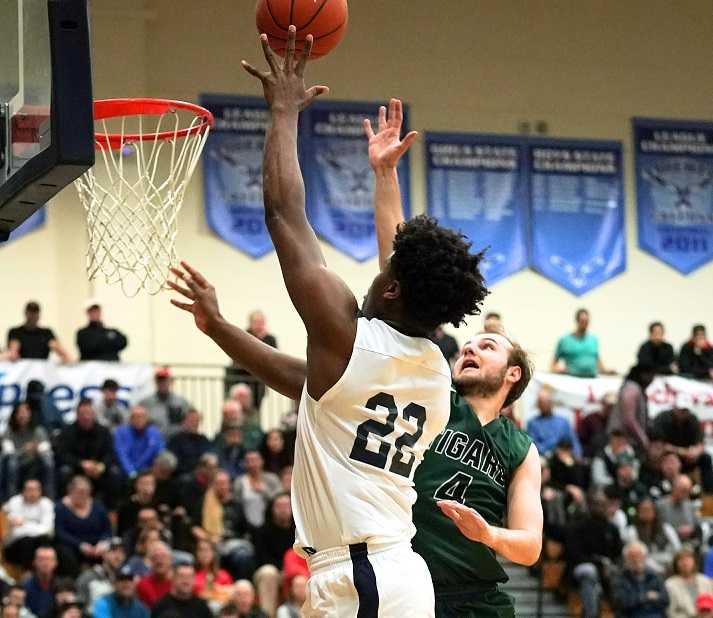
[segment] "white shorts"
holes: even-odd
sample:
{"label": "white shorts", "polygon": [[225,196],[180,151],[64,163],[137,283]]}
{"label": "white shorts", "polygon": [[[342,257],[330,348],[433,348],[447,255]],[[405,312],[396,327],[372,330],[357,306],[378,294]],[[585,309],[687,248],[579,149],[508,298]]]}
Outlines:
{"label": "white shorts", "polygon": [[381,549],[367,550],[366,542],[354,545],[327,550],[316,553],[308,559],[311,576],[307,585],[307,598],[302,609],[304,618],[432,618],[434,614],[434,594],[431,576],[423,559],[412,550],[410,543],[394,545]]}

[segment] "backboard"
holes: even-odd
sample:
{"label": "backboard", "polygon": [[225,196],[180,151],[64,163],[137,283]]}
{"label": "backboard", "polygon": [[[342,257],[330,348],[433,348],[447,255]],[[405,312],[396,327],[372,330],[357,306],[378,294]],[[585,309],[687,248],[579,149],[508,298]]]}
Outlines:
{"label": "backboard", "polygon": [[94,137],[89,28],[87,0],[0,0],[0,241],[7,240],[11,232],[51,198],[94,164]]}

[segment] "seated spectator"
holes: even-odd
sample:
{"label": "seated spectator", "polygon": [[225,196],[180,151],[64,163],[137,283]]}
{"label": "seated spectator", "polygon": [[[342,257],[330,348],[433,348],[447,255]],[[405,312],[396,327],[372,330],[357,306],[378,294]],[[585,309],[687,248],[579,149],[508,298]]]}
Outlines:
{"label": "seated spectator", "polygon": [[657,321],[650,324],[649,329],[649,339],[640,346],[637,356],[639,365],[649,366],[653,367],[657,375],[670,375],[676,372],[676,367],[674,350],[672,345],[664,340],[664,328],[662,323]]}
{"label": "seated spectator", "polygon": [[255,589],[250,581],[246,580],[240,580],[235,583],[233,591],[233,604],[237,610],[237,614],[238,618],[268,618],[268,615],[260,608],[256,605],[255,600],[256,596]]}
{"label": "seated spectator", "polygon": [[700,593],[696,599],[697,618],[713,618],[713,594],[709,593]]}
{"label": "seated spectator", "polygon": [[87,326],[77,331],[76,341],[80,354],[80,361],[119,361],[119,353],[129,344],[126,336],[117,329],[105,327],[102,321],[102,311],[99,299],[90,299],[86,304],[86,311],[89,322]]}
{"label": "seated spectator", "polygon": [[700,532],[699,521],[694,504],[690,498],[690,492],[692,484],[689,478],[684,475],[679,475],[674,481],[671,494],[660,499],[657,506],[659,517],[663,523],[671,525],[678,535],[681,542],[695,543]]}
{"label": "seated spectator", "polygon": [[29,301],[25,307],[25,322],[20,326],[12,328],[8,331],[7,342],[7,355],[8,360],[29,359],[47,360],[51,350],[60,356],[63,363],[71,362],[71,358],[54,334],[52,329],[39,327],[40,307],[36,301]]}
{"label": "seated spectator", "polygon": [[40,546],[36,549],[32,573],[29,578],[25,580],[24,585],[26,593],[26,606],[38,618],[48,618],[52,608],[54,596],[53,591],[57,561],[55,550],[51,547]]}
{"label": "seated spectator", "polygon": [[218,457],[220,467],[228,472],[232,480],[244,472],[244,463],[245,449],[242,443],[242,436],[241,425],[236,422],[232,421],[223,424],[220,432],[215,438],[212,445],[212,449]]}
{"label": "seated spectator", "polygon": [[69,606],[75,606],[80,612],[75,614],[75,618],[81,618],[81,608],[77,596],[74,579],[69,577],[57,577],[54,584],[54,594],[52,614],[57,616]]}
{"label": "seated spectator", "polygon": [[205,453],[200,458],[193,472],[185,475],[180,478],[179,490],[179,504],[184,507],[190,518],[193,525],[199,525],[202,519],[202,507],[205,494],[208,489],[213,483],[218,467],[218,461],[216,455],[212,453]]}
{"label": "seated spectator", "polygon": [[626,516],[627,521],[632,521],[636,513],[636,507],[644,497],[648,495],[648,489],[638,479],[634,460],[623,460],[617,465],[616,476],[614,485],[620,493],[621,499],[621,507]]}
{"label": "seated spectator", "polygon": [[235,423],[241,426],[244,421],[242,404],[237,399],[229,398],[224,401],[221,412],[221,428],[227,423]]}
{"label": "seated spectator", "polygon": [[201,456],[210,450],[210,442],[206,436],[201,433],[199,429],[202,418],[202,415],[196,409],[189,409],[186,413],[181,424],[181,430],[175,433],[170,439],[167,444],[167,449],[175,455],[178,461],[177,474],[181,475],[193,471],[196,467]]}
{"label": "seated spectator", "polygon": [[673,575],[666,580],[665,584],[670,600],[668,618],[684,618],[695,617],[697,612],[695,602],[698,596],[703,593],[713,593],[713,581],[699,572],[695,553],[690,547],[685,547],[678,551],[673,562]]}
{"label": "seated spectator", "polygon": [[442,326],[439,326],[434,332],[432,336],[432,341],[438,346],[451,368],[460,351],[460,347],[455,338],[445,332]]}
{"label": "seated spectator", "polygon": [[572,443],[566,438],[561,440],[556,446],[549,459],[550,475],[550,482],[552,486],[558,489],[563,490],[575,496],[575,494],[583,494],[588,485],[588,470],[574,455]]}
{"label": "seated spectator", "polygon": [[119,383],[112,379],[106,379],[101,386],[101,391],[102,397],[93,403],[98,422],[110,428],[114,428],[124,423],[127,411],[125,406],[118,400]]}
{"label": "seated spectator", "polygon": [[152,618],[172,617],[189,618],[214,618],[206,602],[194,594],[195,578],[194,566],[190,564],[178,564],[175,568],[170,592],[160,599],[152,609]]}
{"label": "seated spectator", "polygon": [[42,426],[37,425],[28,404],[23,401],[15,406],[10,416],[7,429],[2,441],[2,451],[3,501],[16,494],[26,479],[31,478],[41,479],[44,493],[50,497],[54,497],[54,464],[52,450],[47,433]]}
{"label": "seated spectator", "polygon": [[25,588],[21,585],[16,583],[9,586],[2,600],[2,607],[13,606],[19,609],[19,614],[14,615],[14,618],[36,618],[34,614],[26,607],[26,602],[27,594]]}
{"label": "seated spectator", "polygon": [[672,561],[674,553],[679,544],[678,538],[673,529],[668,525],[664,526],[659,520],[655,504],[651,498],[646,497],[642,499],[636,507],[636,515],[633,519],[633,523],[627,527],[622,539],[626,543],[638,541],[646,545],[648,551],[647,566],[654,571],[663,575],[668,569]]}
{"label": "seated spectator", "polygon": [[166,543],[170,546],[173,540],[171,532],[160,518],[156,509],[149,507],[144,507],[138,511],[135,525],[127,530],[124,535],[122,540],[126,553],[130,555],[136,552],[136,547],[142,533],[146,530],[155,530],[158,534],[158,539]]}
{"label": "seated spectator", "polygon": [[529,420],[527,426],[527,432],[532,439],[541,455],[549,455],[560,441],[567,440],[573,445],[573,452],[577,458],[581,457],[582,453],[578,438],[570,422],[565,418],[554,414],[554,404],[552,398],[552,388],[543,385],[538,394],[537,403],[538,414]]}
{"label": "seated spectator", "polygon": [[249,538],[248,525],[241,506],[235,498],[228,473],[220,469],[215,475],[212,485],[205,493],[199,525],[194,526],[193,533],[198,539],[207,540],[216,546],[223,563],[234,579],[251,577],[255,569],[254,561],[255,553],[253,545]]}
{"label": "seated spectator", "polygon": [[186,399],[172,391],[172,377],[171,370],[167,367],[160,367],[155,373],[156,393],[138,403],[147,410],[150,421],[161,431],[164,436],[169,437],[178,431],[185,415],[192,406]]}
{"label": "seated spectator", "polygon": [[108,548],[104,554],[101,563],[83,571],[77,580],[77,599],[93,614],[95,602],[101,597],[110,594],[113,590],[118,572],[125,559],[123,544],[120,538],[114,537],[109,543]]}
{"label": "seated spectator", "polygon": [[170,548],[165,543],[158,541],[151,545],[149,552],[149,559],[151,566],[151,571],[140,579],[137,585],[137,595],[140,601],[146,605],[149,609],[153,608],[161,598],[171,590],[173,573],[172,566],[172,554]]}
{"label": "seated spectator", "polygon": [[265,512],[268,504],[280,491],[280,481],[276,474],[264,471],[263,464],[263,459],[260,453],[254,450],[247,450],[245,457],[245,463],[246,473],[236,479],[235,484],[235,495],[237,500],[241,504],[247,520],[250,525],[255,528],[261,527],[265,521]]}
{"label": "seated spectator", "polygon": [[138,513],[141,509],[146,508],[158,509],[159,504],[156,495],[156,481],[154,475],[149,471],[143,471],[138,474],[134,480],[134,491],[126,502],[121,505],[118,512],[118,516],[117,531],[119,535],[123,535],[130,529],[136,526]]}
{"label": "seated spectator", "polygon": [[301,608],[306,599],[306,586],[308,578],[303,575],[296,575],[291,579],[286,603],[282,604],[277,611],[276,618],[298,618],[301,614]]}
{"label": "seated spectator", "polygon": [[261,427],[259,409],[254,403],[254,393],[250,386],[244,383],[238,383],[231,388],[230,395],[240,405],[242,418],[243,444],[247,450],[259,449],[263,439],[263,433]]}
{"label": "seated spectator", "polygon": [[125,566],[118,571],[114,584],[113,592],[99,598],[95,603],[93,612],[94,618],[149,618],[150,614],[146,606],[136,598],[136,579],[131,570]]}
{"label": "seated spectator", "polygon": [[615,392],[610,392],[605,394],[602,400],[600,409],[589,413],[580,420],[578,424],[577,431],[582,450],[582,455],[589,460],[607,445],[607,427],[611,413],[617,402],[619,395]]}
{"label": "seated spectator", "polygon": [[505,334],[505,329],[503,324],[502,319],[500,314],[495,312],[489,312],[484,316],[483,325],[483,332],[492,333]]}
{"label": "seated spectator", "polygon": [[691,339],[681,347],[679,354],[679,370],[682,375],[696,379],[703,380],[708,380],[713,379],[713,348],[707,339],[705,326],[698,324],[693,327],[692,332]]}
{"label": "seated spectator", "polygon": [[294,577],[300,575],[307,579],[310,577],[310,571],[306,560],[296,553],[294,549],[290,548],[285,553],[283,560],[283,594],[286,599],[289,595],[290,583]]}
{"label": "seated spectator", "polygon": [[255,574],[254,579],[261,608],[270,616],[274,615],[279,602],[279,588],[284,555],[294,545],[295,531],[295,524],[293,518],[290,497],[285,494],[279,494],[273,500],[270,506],[269,514],[264,525],[255,531],[256,563],[260,565]]}
{"label": "seated spectator", "polygon": [[152,543],[163,540],[158,529],[144,528],[141,531],[135,544],[134,554],[126,561],[126,565],[136,577],[142,577],[150,573],[151,569],[150,561],[148,557]]}
{"label": "seated spectator", "polygon": [[614,483],[616,478],[616,471],[619,464],[624,461],[631,461],[636,468],[637,463],[636,454],[627,437],[621,430],[615,429],[610,432],[607,445],[594,457],[591,467],[591,481],[593,485],[600,488]]}
{"label": "seated spectator", "polygon": [[617,528],[607,520],[606,499],[602,493],[593,493],[589,500],[589,515],[571,524],[567,529],[565,546],[567,569],[578,586],[583,606],[583,615],[587,618],[597,618],[599,614],[602,592],[602,584],[612,562],[616,561],[621,554],[622,542]]}
{"label": "seated spectator", "polygon": [[271,472],[278,475],[283,468],[288,465],[292,465],[293,461],[286,447],[284,435],[280,429],[272,429],[266,433],[261,449],[261,455],[263,456],[264,468],[267,472]]}
{"label": "seated spectator", "polygon": [[40,380],[31,380],[27,383],[25,399],[31,410],[33,419],[36,425],[44,427],[50,437],[54,438],[65,425],[62,412],[58,409],[53,400],[45,390],[45,386]]}
{"label": "seated spectator", "polygon": [[109,542],[112,536],[111,524],[107,512],[101,502],[92,498],[91,485],[85,477],[75,476],[68,486],[68,494],[55,505],[55,534],[61,559],[62,573],[73,576],[79,574],[80,564],[91,564],[101,561],[109,546]]}
{"label": "seated spectator", "polygon": [[164,450],[155,458],[152,466],[151,471],[156,481],[156,489],[155,493],[156,499],[159,505],[159,511],[169,512],[175,508],[178,502],[179,480],[175,475],[175,471],[177,467],[177,459],[170,451]]}
{"label": "seated spectator", "polygon": [[118,461],[125,476],[131,479],[135,478],[140,471],[145,470],[151,467],[155,458],[164,448],[164,439],[158,428],[148,424],[148,415],[144,407],[137,405],[132,407],[128,423],[117,427],[114,432],[114,446]]}
{"label": "seated spectator", "polygon": [[649,441],[646,431],[648,424],[648,402],[646,394],[646,390],[654,378],[654,372],[652,367],[637,365],[630,369],[619,392],[618,402],[609,419],[608,432],[617,429],[625,433],[638,450],[645,451],[649,445]]}
{"label": "seated spectator", "polygon": [[575,315],[576,327],[575,332],[564,336],[559,339],[550,370],[555,373],[564,373],[579,377],[596,377],[598,373],[609,374],[614,373],[605,368],[601,360],[599,352],[599,343],[597,337],[588,332],[590,315],[586,309],[579,309]]}
{"label": "seated spectator", "polygon": [[604,488],[603,492],[605,497],[605,507],[608,521],[617,528],[617,530],[622,538],[626,531],[628,524],[627,516],[622,509],[622,497],[621,492],[616,485],[611,485]]}
{"label": "seated spectator", "polygon": [[4,540],[3,557],[10,562],[19,565],[26,569],[30,568],[34,559],[37,548],[44,545],[50,545],[54,530],[54,507],[50,499],[42,496],[42,489],[38,480],[29,479],[24,482],[22,494],[14,496],[3,506],[3,510],[6,514],[9,528]]}
{"label": "seated spectator", "polygon": [[690,411],[693,404],[691,397],[684,394],[677,394],[673,410],[660,413],[654,420],[654,432],[659,435],[666,444],[666,449],[675,452],[681,460],[683,472],[688,474],[697,469],[699,470],[703,488],[708,493],[713,493],[713,461],[704,448],[704,437],[699,418]]}
{"label": "seated spectator", "polygon": [[681,473],[682,468],[680,459],[676,453],[668,452],[660,457],[658,470],[649,470],[647,474],[647,479],[646,483],[649,489],[649,493],[653,498],[657,500],[662,497],[670,494],[675,480]]}
{"label": "seated spectator", "polygon": [[289,465],[282,468],[279,475],[281,486],[281,491],[290,495],[291,491],[291,485],[293,469],[293,465]]}
{"label": "seated spectator", "polygon": [[81,399],[77,407],[76,421],[62,430],[57,439],[56,455],[60,481],[60,492],[64,489],[69,479],[77,475],[82,475],[90,479],[97,496],[102,498],[105,504],[112,508],[119,493],[120,480],[119,469],[116,463],[113,441],[109,429],[98,423],[91,399]]}
{"label": "seated spectator", "polygon": [[218,555],[212,543],[207,540],[198,540],[196,544],[195,557],[195,576],[194,593],[202,599],[222,602],[226,602],[232,594],[233,579],[227,571],[220,568]]}
{"label": "seated spectator", "polygon": [[612,592],[613,604],[617,611],[617,617],[628,618],[666,618],[666,611],[669,601],[667,590],[661,577],[646,566],[647,550],[644,544],[637,542],[633,542],[624,547],[623,553],[624,559],[624,569],[618,576],[614,577],[612,584]]}

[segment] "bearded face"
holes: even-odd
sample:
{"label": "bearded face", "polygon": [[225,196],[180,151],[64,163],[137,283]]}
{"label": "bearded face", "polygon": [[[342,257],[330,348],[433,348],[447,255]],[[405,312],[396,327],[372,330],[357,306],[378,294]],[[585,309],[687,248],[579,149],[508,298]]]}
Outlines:
{"label": "bearded face", "polygon": [[504,383],[508,368],[508,361],[512,345],[508,339],[502,335],[494,333],[484,333],[477,336],[463,346],[461,353],[454,366],[454,382],[464,395],[487,397],[492,396],[500,390]]}

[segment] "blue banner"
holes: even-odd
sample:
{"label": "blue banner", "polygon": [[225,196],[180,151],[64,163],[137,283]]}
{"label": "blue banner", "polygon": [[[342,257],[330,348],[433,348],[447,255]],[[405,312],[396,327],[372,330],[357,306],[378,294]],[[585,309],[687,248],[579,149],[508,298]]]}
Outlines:
{"label": "blue banner", "polygon": [[582,295],[625,270],[626,262],[625,217],[621,143],[617,142],[575,140],[531,139],[528,143],[528,162],[530,182],[531,222],[531,265],[540,273],[575,294]]}
{"label": "blue banner", "polygon": [[[341,251],[361,262],[377,255],[377,248],[373,204],[374,178],[368,162],[368,143],[362,125],[364,118],[370,118],[373,126],[377,127],[378,104],[325,101],[316,101],[304,112],[301,119],[300,152],[306,188],[308,217],[317,234]],[[405,218],[410,218],[410,181],[408,153],[402,159],[398,167]],[[408,108],[404,105],[404,119],[402,137],[408,130]]]}
{"label": "blue banner", "polygon": [[46,206],[44,206],[36,211],[18,227],[11,232],[9,239],[6,244],[14,240],[17,240],[23,236],[32,232],[46,223]]}
{"label": "blue banner", "polygon": [[208,223],[215,233],[228,243],[255,258],[260,257],[273,250],[273,245],[265,225],[262,186],[262,162],[266,128],[269,121],[269,117],[265,101],[261,98],[214,95],[202,95],[201,104],[213,113],[215,122],[206,144],[203,156],[203,173],[205,212]]}
{"label": "blue banner", "polygon": [[673,120],[633,119],[636,177],[638,230],[639,246],[683,274],[688,274],[713,259],[713,123]]}
{"label": "blue banner", "polygon": [[489,246],[482,268],[487,284],[491,285],[527,266],[528,257],[526,233],[527,217],[527,200],[523,141],[516,137],[466,134],[426,133],[427,193],[427,212],[445,226],[459,230],[471,240],[476,251]]}

